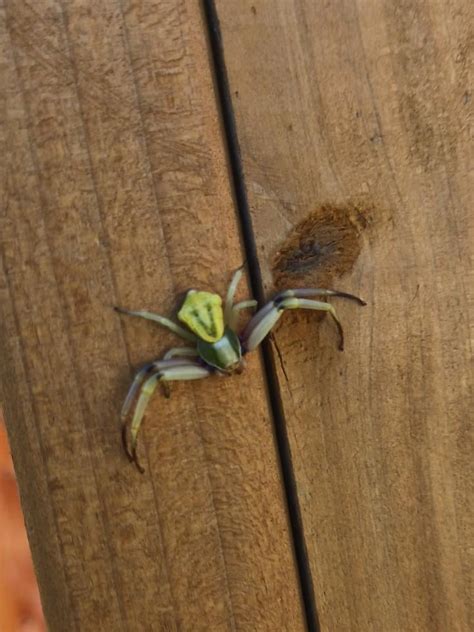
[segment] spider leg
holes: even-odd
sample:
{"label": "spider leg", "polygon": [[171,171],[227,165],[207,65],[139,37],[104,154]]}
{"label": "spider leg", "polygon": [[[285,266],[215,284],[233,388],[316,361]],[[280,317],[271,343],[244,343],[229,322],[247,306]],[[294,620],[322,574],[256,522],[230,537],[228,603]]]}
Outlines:
{"label": "spider leg", "polygon": [[124,420],[122,431],[122,438],[125,451],[130,461],[134,462],[138,470],[142,473],[145,471],[138,461],[137,452],[137,440],[139,431],[147,405],[159,382],[192,380],[205,378],[211,374],[211,370],[199,364],[188,361],[182,361],[178,366],[177,364],[164,366],[166,363],[178,361],[168,360],[154,363],[156,371],[141,384],[138,400],[130,424]]}
{"label": "spider leg", "polygon": [[[199,354],[196,348],[190,347],[178,347],[169,349],[163,357],[163,360],[167,360],[171,358],[180,357],[198,357]],[[170,398],[171,394],[169,385],[165,382],[161,382],[162,390],[166,398]]]}
{"label": "spider leg", "polygon": [[306,296],[338,296],[357,301],[360,305],[365,305],[364,301],[356,296],[334,290],[316,289],[305,289],[287,290],[278,294],[274,299],[255,314],[246,327],[242,336],[242,345],[246,352],[251,351],[257,347],[278,321],[285,309],[309,309],[328,312],[336,323],[340,337],[340,349],[343,349],[344,342],[342,326],[338,318],[334,307],[328,303],[307,299]]}
{"label": "spider leg", "polygon": [[143,318],[156,322],[172,331],[179,336],[191,342],[195,343],[199,340],[195,335],[188,331],[169,319],[154,313],[147,311],[139,310],[141,311],[133,311],[118,307],[114,307],[115,311],[120,313]]}
{"label": "spider leg", "polygon": [[192,347],[178,347],[169,349],[163,357],[163,360],[167,360],[171,358],[180,357],[196,357],[199,355],[197,349]]}
{"label": "spider leg", "polygon": [[163,369],[190,363],[184,359],[169,359],[165,358],[162,360],[157,360],[144,365],[136,374],[130,387],[123,405],[122,407],[120,416],[122,423],[124,423],[131,409],[131,407],[136,396],[146,377],[157,371],[159,371]]}
{"label": "spider leg", "polygon": [[228,288],[225,301],[224,312],[224,321],[226,325],[229,325],[232,319],[233,302],[238,285],[243,275],[243,271],[245,264],[242,264],[234,273]]}
{"label": "spider leg", "polygon": [[292,289],[281,292],[275,296],[273,300],[276,301],[289,297],[304,298],[320,296],[329,296],[345,298],[355,301],[364,307],[367,303],[362,299],[354,295],[342,291],[329,289],[315,288],[301,288],[299,289]]}
{"label": "spider leg", "polygon": [[235,304],[232,307],[231,314],[228,322],[226,323],[231,329],[235,331],[237,324],[239,313],[241,310],[249,308],[255,308],[257,305],[257,301],[253,299],[248,299],[250,300],[245,300]]}

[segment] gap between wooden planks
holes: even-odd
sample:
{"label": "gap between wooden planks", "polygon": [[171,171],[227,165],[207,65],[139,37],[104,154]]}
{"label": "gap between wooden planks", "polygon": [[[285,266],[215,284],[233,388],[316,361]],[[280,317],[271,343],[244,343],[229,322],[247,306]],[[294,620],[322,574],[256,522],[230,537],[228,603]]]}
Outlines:
{"label": "gap between wooden planks", "polygon": [[8,0],[0,4],[3,201],[0,217],[0,372],[5,415],[46,617],[51,631],[78,630],[304,630],[304,625],[278,463],[258,353],[250,359],[247,372],[236,378],[173,386],[171,401],[156,396],[149,410],[140,446],[148,473],[142,477],[127,462],[121,450],[118,413],[135,366],[162,353],[176,341],[167,333],[144,322],[121,319],[111,310],[114,304],[171,313],[181,292],[193,286],[223,291],[231,273],[243,258],[211,73],[205,26],[199,2],[157,1],[57,2],[27,3]]}
{"label": "gap between wooden planks", "polygon": [[337,353],[334,334],[326,322],[316,326],[313,315],[290,314],[275,333],[289,379],[279,376],[321,626],[324,631],[464,631],[473,630],[473,565],[472,371],[473,276],[472,149],[468,133],[473,101],[469,86],[473,12],[472,2],[419,3],[415,0],[400,2],[248,0],[216,0],[253,226],[266,289],[273,289],[271,262],[285,239],[310,213],[321,214],[328,204],[351,212],[355,206],[366,213],[359,258],[345,275],[335,278],[323,261],[307,273],[306,284],[327,282],[365,297],[369,304],[363,311],[341,302],[337,308],[347,331],[345,354]]}

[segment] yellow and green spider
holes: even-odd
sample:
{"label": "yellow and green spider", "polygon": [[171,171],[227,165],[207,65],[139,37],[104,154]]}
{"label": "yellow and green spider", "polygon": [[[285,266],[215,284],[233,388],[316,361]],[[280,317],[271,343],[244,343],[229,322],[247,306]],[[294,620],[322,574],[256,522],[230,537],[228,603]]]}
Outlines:
{"label": "yellow and green spider", "polygon": [[[135,463],[140,472],[145,472],[137,458],[137,438],[147,405],[159,382],[194,380],[208,377],[214,373],[228,375],[241,372],[244,367],[244,356],[255,349],[271,331],[285,310],[300,308],[327,312],[332,316],[338,328],[340,340],[339,349],[344,349],[343,329],[333,306],[325,302],[314,300],[307,297],[342,297],[357,301],[361,306],[366,304],[363,300],[353,295],[336,290],[312,288],[287,290],[279,293],[268,303],[256,312],[240,333],[236,332],[239,313],[243,308],[256,308],[257,302],[252,299],[234,303],[234,297],[244,269],[240,268],[234,273],[228,289],[223,308],[221,296],[205,291],[189,290],[176,317],[187,326],[187,330],[169,319],[147,311],[132,311],[116,307],[117,312],[152,320],[169,329],[193,345],[170,349],[162,358],[147,364],[138,371],[129,390],[121,411],[123,445],[129,460]],[[136,404],[130,421],[130,411],[136,399]]]}

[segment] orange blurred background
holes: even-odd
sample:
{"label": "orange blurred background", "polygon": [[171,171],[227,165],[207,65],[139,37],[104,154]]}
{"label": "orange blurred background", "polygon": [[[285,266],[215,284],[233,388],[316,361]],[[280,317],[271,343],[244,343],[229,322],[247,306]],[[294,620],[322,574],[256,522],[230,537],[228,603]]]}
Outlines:
{"label": "orange blurred background", "polygon": [[0,410],[0,632],[46,632],[37,585],[23,519],[15,476],[2,415]]}

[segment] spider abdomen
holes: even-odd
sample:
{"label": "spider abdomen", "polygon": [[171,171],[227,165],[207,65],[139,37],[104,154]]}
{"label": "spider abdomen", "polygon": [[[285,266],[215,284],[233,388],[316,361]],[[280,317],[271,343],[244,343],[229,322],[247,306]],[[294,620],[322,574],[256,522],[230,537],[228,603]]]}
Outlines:
{"label": "spider abdomen", "polygon": [[178,318],[187,325],[190,330],[202,340],[211,343],[218,343],[224,334],[224,322],[221,297],[213,293],[193,290],[189,290],[185,300],[178,314]]}

